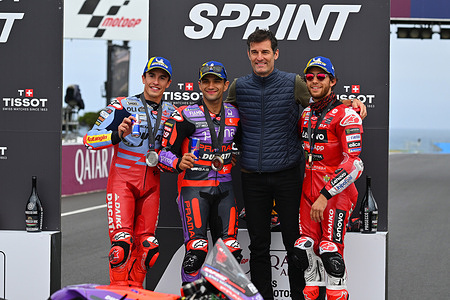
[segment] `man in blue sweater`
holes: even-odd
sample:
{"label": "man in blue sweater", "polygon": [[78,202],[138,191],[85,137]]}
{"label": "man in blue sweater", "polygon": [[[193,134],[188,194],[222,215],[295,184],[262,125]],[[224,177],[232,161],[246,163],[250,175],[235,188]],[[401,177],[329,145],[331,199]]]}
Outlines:
{"label": "man in blue sweater", "polygon": [[[250,267],[251,279],[265,300],[273,298],[270,253],[271,234],[270,225],[274,198],[279,219],[283,243],[287,252],[289,281],[292,299],[303,299],[304,278],[301,270],[295,266],[295,257],[293,253],[294,242],[299,238],[299,210],[304,169],[304,160],[296,126],[300,116],[301,107],[309,106],[310,96],[305,83],[299,75],[281,71],[275,68],[275,61],[279,55],[276,37],[271,31],[258,29],[247,38],[248,55],[253,71],[252,73],[234,80],[230,86],[227,101],[233,103],[238,107],[241,118],[242,138],[240,146],[241,154],[240,160],[242,187],[248,232],[250,239]],[[352,105],[361,107],[361,117],[366,115],[366,107],[356,99]]]}

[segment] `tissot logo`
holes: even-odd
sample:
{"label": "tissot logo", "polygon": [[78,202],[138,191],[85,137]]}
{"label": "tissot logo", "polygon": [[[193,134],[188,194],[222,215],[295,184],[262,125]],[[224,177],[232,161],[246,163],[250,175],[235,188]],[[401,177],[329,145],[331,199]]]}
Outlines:
{"label": "tissot logo", "polygon": [[42,98],[35,96],[34,89],[17,89],[17,96],[11,97],[3,97],[1,102],[3,107],[2,108],[3,111],[48,111],[47,104],[48,98]]}
{"label": "tissot logo", "polygon": [[[306,29],[310,40],[316,41],[321,39],[327,25],[333,26],[330,36],[323,38],[332,41],[338,41],[341,37],[350,14],[354,14],[359,12],[362,5],[323,5],[320,12],[313,11],[310,5],[306,4],[288,4],[284,7],[279,7],[275,4],[255,4],[252,9],[245,4],[237,3],[225,3],[219,14],[219,9],[214,3],[200,3],[192,7],[189,13],[189,19],[194,25],[189,24],[184,27],[184,35],[190,39],[203,39],[211,36],[212,39],[222,39],[227,28],[244,28],[243,25],[247,24],[241,38],[245,39],[257,28],[267,28],[277,24],[276,38],[279,40],[297,40],[302,29]],[[208,17],[216,17],[218,16],[222,17],[216,26]],[[233,15],[238,15],[233,19],[227,18]],[[330,18],[330,14],[337,15],[337,18],[334,17]],[[318,15],[317,19],[313,17]],[[327,24],[333,22],[335,24]]]}
{"label": "tissot logo", "polygon": [[343,85],[344,90],[344,94],[336,95],[339,100],[353,99],[357,99],[361,101],[363,103],[369,108],[374,108],[375,106],[375,95],[373,94],[362,94],[362,89],[360,85],[356,84],[352,84],[348,85]]}

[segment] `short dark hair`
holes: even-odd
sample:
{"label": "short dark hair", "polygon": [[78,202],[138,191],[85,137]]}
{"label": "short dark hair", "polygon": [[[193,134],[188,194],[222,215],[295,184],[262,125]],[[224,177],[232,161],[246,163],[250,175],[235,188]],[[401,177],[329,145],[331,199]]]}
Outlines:
{"label": "short dark hair", "polygon": [[268,40],[270,40],[271,44],[271,47],[274,53],[278,48],[278,42],[275,36],[270,30],[257,28],[255,31],[248,36],[247,41],[248,50],[250,50],[250,47],[251,43],[259,43]]}

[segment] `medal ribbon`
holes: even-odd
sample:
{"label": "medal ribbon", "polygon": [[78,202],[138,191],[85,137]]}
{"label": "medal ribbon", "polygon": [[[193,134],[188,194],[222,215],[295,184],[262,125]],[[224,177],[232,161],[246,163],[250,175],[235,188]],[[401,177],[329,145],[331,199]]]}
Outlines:
{"label": "medal ribbon", "polygon": [[311,119],[312,119],[313,110],[311,109],[309,116],[307,132],[308,134],[308,141],[310,146],[310,150],[308,156],[308,161],[311,167],[312,165],[312,159],[314,147],[316,140],[317,131],[325,116],[331,109],[332,105],[335,101],[335,99],[333,99],[333,100],[329,102],[325,110],[321,112],[317,121],[316,125],[314,129],[312,129]]}
{"label": "medal ribbon", "polygon": [[221,147],[223,143],[224,136],[225,122],[225,111],[223,101],[222,103],[220,115],[220,119],[219,132],[218,136],[217,136],[210,113],[207,107],[203,101],[202,100],[203,107],[204,109],[206,122],[207,122],[211,137],[213,147],[215,152],[220,152]]}
{"label": "medal ribbon", "polygon": [[148,110],[148,107],[145,99],[143,93],[141,93],[140,98],[140,99],[143,104],[145,110],[148,126],[148,133],[149,151],[154,151],[155,149],[155,141],[156,135],[160,125],[162,114],[162,107],[161,103],[159,104],[155,128],[152,127],[152,125]]}

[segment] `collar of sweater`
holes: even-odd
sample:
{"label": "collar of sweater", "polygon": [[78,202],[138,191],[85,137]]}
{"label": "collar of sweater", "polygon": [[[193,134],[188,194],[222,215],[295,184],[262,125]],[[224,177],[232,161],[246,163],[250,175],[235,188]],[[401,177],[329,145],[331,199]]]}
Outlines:
{"label": "collar of sweater", "polygon": [[274,69],[268,76],[262,77],[258,75],[253,72],[252,71],[253,78],[256,82],[267,83],[269,83],[274,80],[277,76],[279,72],[279,70],[275,68]]}

